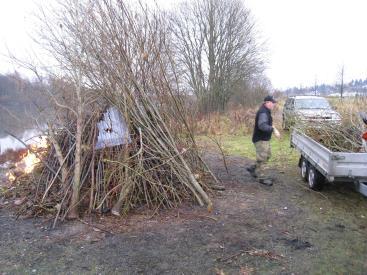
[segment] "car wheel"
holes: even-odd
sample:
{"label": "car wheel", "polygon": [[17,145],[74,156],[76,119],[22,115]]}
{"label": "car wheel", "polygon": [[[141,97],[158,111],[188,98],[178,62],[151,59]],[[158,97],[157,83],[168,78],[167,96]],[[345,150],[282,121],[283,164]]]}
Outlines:
{"label": "car wheel", "polygon": [[302,157],[300,161],[300,166],[301,176],[304,181],[308,181],[309,164],[307,160]]}
{"label": "car wheel", "polygon": [[325,178],[324,177],[316,168],[311,165],[309,165],[308,174],[308,183],[309,187],[313,190],[319,191],[322,189]]}

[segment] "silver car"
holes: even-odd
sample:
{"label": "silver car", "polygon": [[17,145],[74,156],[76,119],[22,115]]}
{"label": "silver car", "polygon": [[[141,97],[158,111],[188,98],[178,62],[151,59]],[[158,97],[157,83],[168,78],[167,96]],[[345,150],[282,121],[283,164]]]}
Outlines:
{"label": "silver car", "polygon": [[287,98],[283,110],[282,119],[283,117],[283,124],[282,122],[283,129],[288,129],[292,126],[297,122],[301,122],[307,124],[317,122],[326,122],[341,123],[341,117],[339,113],[332,109],[327,99],[323,97],[315,96],[296,96]]}

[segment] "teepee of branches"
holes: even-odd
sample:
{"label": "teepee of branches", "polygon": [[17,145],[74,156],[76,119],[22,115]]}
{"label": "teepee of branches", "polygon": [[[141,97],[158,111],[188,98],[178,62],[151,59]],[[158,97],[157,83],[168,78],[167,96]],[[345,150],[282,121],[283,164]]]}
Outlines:
{"label": "teepee of branches", "polygon": [[[51,144],[48,155],[44,158],[42,167],[37,170],[35,192],[31,192],[33,204],[55,210],[56,218],[77,218],[81,210],[102,211],[111,210],[113,214],[119,215],[134,207],[144,205],[151,207],[174,207],[184,200],[194,199],[201,205],[213,206],[207,193],[209,189],[200,178],[204,171],[212,175],[199,155],[183,103],[185,96],[180,86],[180,75],[176,71],[171,52],[170,38],[164,18],[164,14],[154,11],[148,11],[145,6],[129,7],[121,0],[106,1],[102,0],[61,1],[53,13],[43,12],[41,35],[43,44],[51,55],[57,60],[58,68],[57,73],[50,74],[42,87],[52,100],[52,114],[48,118],[48,128],[47,133]],[[97,126],[109,108],[117,110],[127,129],[123,138],[124,142],[116,146],[96,149],[96,142],[101,130]],[[107,131],[117,131],[113,127]]]}

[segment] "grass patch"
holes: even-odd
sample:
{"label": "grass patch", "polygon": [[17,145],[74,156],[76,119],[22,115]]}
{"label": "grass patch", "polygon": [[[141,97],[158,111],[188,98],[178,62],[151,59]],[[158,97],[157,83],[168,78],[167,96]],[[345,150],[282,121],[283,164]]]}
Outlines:
{"label": "grass patch", "polygon": [[[243,136],[227,135],[215,136],[215,139],[218,140],[225,154],[235,156],[240,156],[248,158],[255,160],[256,156],[255,148],[252,142],[252,136],[250,135]],[[291,164],[296,164],[300,155],[294,149],[290,148],[290,136],[288,132],[283,134],[281,139],[272,138],[271,142],[272,156],[269,162],[272,166],[276,166],[281,167]],[[216,146],[212,140],[206,136],[199,136],[198,139],[200,143],[210,144],[210,147]],[[209,148],[206,145],[205,148]]]}

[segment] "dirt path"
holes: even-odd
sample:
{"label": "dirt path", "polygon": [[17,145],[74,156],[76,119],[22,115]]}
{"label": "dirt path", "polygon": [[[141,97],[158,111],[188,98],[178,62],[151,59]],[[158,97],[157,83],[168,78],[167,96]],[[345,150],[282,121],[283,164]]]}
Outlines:
{"label": "dirt path", "polygon": [[[243,167],[250,162],[244,158],[236,157],[228,157],[229,176],[226,172],[218,155],[207,155],[208,162],[227,189],[216,194],[214,211],[210,213],[199,207],[186,205],[178,209],[163,211],[157,216],[151,217],[152,213],[137,211],[127,219],[120,219],[97,217],[80,222],[65,224],[54,230],[49,229],[50,221],[36,220],[15,220],[8,211],[0,208],[0,274],[26,273],[31,274],[44,274],[57,273],[78,274],[82,273],[101,274],[114,273],[125,274],[214,274],[221,271],[230,274],[365,274],[367,267],[367,199],[344,186],[327,186],[322,194],[309,191],[299,177],[297,167],[289,167],[282,173],[276,170],[272,171],[277,180],[276,184],[270,188],[254,182]],[[108,225],[102,228],[101,222]]]}

